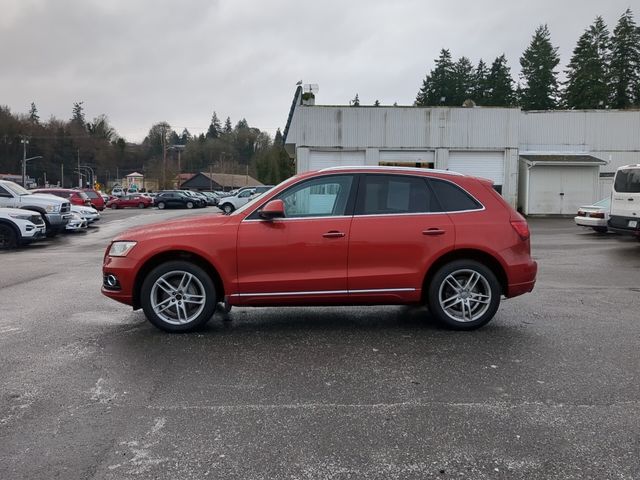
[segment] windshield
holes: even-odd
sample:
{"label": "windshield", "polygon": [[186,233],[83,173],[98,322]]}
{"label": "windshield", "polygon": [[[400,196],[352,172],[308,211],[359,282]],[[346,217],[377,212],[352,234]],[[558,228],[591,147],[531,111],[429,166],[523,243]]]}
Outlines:
{"label": "windshield", "polygon": [[13,182],[7,182],[2,184],[4,187],[12,192],[17,195],[29,195],[32,193],[27,190],[23,188],[23,187]]}
{"label": "windshield", "polygon": [[622,169],[617,171],[614,183],[614,191],[620,193],[640,193],[640,171],[639,167],[634,169]]}
{"label": "windshield", "polygon": [[88,191],[84,191],[85,195],[90,198],[93,199],[98,198],[98,196],[94,191],[86,190]]}

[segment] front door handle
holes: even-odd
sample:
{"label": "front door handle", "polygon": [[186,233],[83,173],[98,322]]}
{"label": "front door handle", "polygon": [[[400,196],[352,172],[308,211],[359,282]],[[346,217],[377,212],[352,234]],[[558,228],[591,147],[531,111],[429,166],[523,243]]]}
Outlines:
{"label": "front door handle", "polygon": [[345,236],[345,233],[337,231],[331,231],[324,233],[322,236],[325,238],[340,238]]}
{"label": "front door handle", "polygon": [[422,231],[423,236],[424,235],[433,236],[441,235],[447,232],[444,230],[437,228],[429,228],[429,229]]}

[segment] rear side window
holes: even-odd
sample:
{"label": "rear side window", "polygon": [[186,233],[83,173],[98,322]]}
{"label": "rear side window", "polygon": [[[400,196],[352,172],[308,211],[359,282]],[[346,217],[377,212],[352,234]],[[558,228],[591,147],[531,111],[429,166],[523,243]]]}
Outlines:
{"label": "rear side window", "polygon": [[448,181],[431,178],[429,182],[434,191],[437,198],[444,211],[450,212],[482,209],[482,205],[461,188],[454,184]]}
{"label": "rear side window", "polygon": [[432,191],[428,186],[424,178],[399,175],[365,175],[362,179],[360,184],[356,211],[356,215],[376,215],[439,212],[441,211]]}
{"label": "rear side window", "polygon": [[98,196],[95,192],[91,191],[86,191],[84,192],[86,196],[92,199],[98,198]]}
{"label": "rear side window", "polygon": [[618,170],[615,177],[614,186],[614,190],[619,193],[640,193],[640,169],[625,169],[621,170]]}

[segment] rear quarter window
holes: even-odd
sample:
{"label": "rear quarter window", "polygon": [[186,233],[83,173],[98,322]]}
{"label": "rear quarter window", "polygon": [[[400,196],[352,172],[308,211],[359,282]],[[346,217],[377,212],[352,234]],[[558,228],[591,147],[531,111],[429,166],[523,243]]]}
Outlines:
{"label": "rear quarter window", "polygon": [[437,198],[443,210],[449,212],[474,210],[483,209],[482,205],[463,189],[454,183],[444,180],[430,178],[429,182],[434,191]]}
{"label": "rear quarter window", "polygon": [[640,169],[625,169],[617,171],[614,182],[614,190],[619,193],[640,193]]}

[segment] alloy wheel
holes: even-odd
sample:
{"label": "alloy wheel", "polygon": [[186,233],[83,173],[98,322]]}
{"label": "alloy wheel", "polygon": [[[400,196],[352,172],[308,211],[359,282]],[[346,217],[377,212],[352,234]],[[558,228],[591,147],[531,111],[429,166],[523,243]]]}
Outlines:
{"label": "alloy wheel", "polygon": [[162,275],[154,282],[150,294],[150,304],[155,314],[163,321],[171,325],[183,325],[194,321],[202,312],[205,307],[206,297],[205,289],[201,281],[191,273],[179,270],[173,270]]}
{"label": "alloy wheel", "polygon": [[447,275],[440,285],[438,293],[438,298],[440,306],[446,315],[454,321],[466,323],[475,321],[481,318],[487,311],[490,307],[492,298],[492,292],[488,281],[482,274],[475,270],[471,269],[459,269]]}

